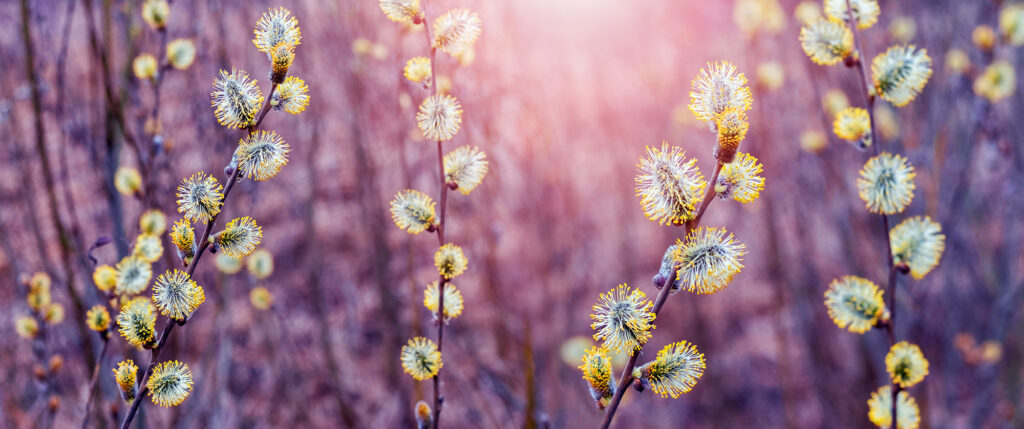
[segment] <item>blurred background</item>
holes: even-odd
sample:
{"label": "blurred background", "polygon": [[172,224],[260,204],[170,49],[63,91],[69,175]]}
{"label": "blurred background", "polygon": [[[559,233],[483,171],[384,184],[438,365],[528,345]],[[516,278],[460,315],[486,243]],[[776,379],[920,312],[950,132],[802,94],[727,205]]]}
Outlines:
{"label": "blurred background", "polygon": [[[883,363],[888,344],[882,332],[854,335],[836,327],[827,316],[822,296],[832,278],[856,274],[884,284],[884,243],[879,219],[864,210],[854,182],[867,154],[831,134],[831,113],[845,104],[864,106],[854,68],[814,66],[800,49],[797,1],[429,0],[430,17],[455,6],[476,11],[484,31],[469,57],[438,56],[439,81],[464,104],[463,128],[446,149],[472,143],[487,152],[491,171],[475,193],[449,195],[448,239],[464,247],[470,269],[457,280],[466,310],[445,329],[443,424],[448,427],[593,427],[602,419],[575,366],[590,341],[590,309],[600,293],[624,282],[656,295],[651,283],[664,251],[682,232],[646,219],[634,194],[635,165],[647,146],[667,142],[684,147],[710,174],[713,135],[686,110],[690,81],[708,61],[729,60],[749,77],[754,95],[750,133],[743,148],[763,161],[766,188],[753,204],[714,201],[703,223],[727,228],[748,247],[744,271],[721,294],[671,296],[660,316],[648,351],[684,338],[705,352],[708,370],[693,391],[676,400],[630,391],[616,417],[617,427],[869,427],[866,400],[887,378]],[[275,270],[264,280],[206,258],[194,276],[207,290],[207,303],[172,337],[164,358],[188,362],[194,372],[194,393],[179,407],[142,406],[146,427],[411,427],[414,402],[432,398],[432,386],[404,375],[398,357],[402,344],[415,335],[435,336],[432,318],[422,305],[423,287],[437,276],[432,261],[434,237],[401,232],[391,221],[387,202],[405,187],[436,195],[436,153],[415,128],[415,110],[426,92],[401,76],[406,59],[427,54],[422,30],[390,22],[373,0],[308,1],[174,0],[167,28],[169,38],[191,37],[199,51],[192,67],[164,75],[159,126],[148,120],[156,103],[153,85],[134,79],[130,62],[141,52],[160,53],[160,38],[139,16],[139,0],[30,1],[29,28],[35,56],[28,68],[21,3],[0,3],[0,201],[0,372],[0,428],[77,427],[84,413],[86,387],[101,342],[82,322],[85,310],[102,300],[91,281],[90,246],[101,236],[114,241],[91,252],[100,264],[114,264],[132,248],[141,212],[156,207],[177,221],[174,191],[181,179],[201,169],[219,177],[242,133],[218,126],[208,99],[218,69],[245,69],[266,89],[267,58],[251,44],[255,21],[270,7],[287,6],[299,20],[303,37],[291,73],[309,84],[311,103],[300,116],[271,111],[263,125],[281,134],[292,147],[288,166],[270,182],[240,181],[225,207],[229,217],[251,216],[264,228],[262,248],[273,254]],[[896,220],[926,214],[941,223],[948,241],[939,267],[921,281],[899,280],[897,337],[921,345],[932,373],[913,390],[926,428],[1022,427],[1022,220],[1024,176],[1020,90],[995,104],[973,93],[973,80],[995,59],[1021,70],[1021,50],[1000,42],[989,52],[971,42],[975,26],[995,26],[1002,1],[882,0],[880,22],[861,34],[869,58],[895,43],[911,42],[929,50],[935,70],[921,97],[903,109],[880,102],[876,112],[882,148],[905,154],[917,170],[915,201]],[[63,357],[46,394],[39,387],[33,343],[14,334],[16,319],[29,313],[20,276],[42,271],[53,277],[53,299],[64,306],[65,318],[46,332],[44,354]],[[148,360],[115,335],[101,368],[94,427],[110,427],[125,411],[109,371],[123,357]],[[156,134],[163,146],[143,178],[145,197],[124,197],[112,185],[118,166],[140,167],[133,141],[150,151]],[[270,309],[254,307],[249,293],[260,285],[273,295]],[[165,237],[165,257],[154,264],[154,278],[176,261]],[[61,401],[50,423],[45,416],[50,393]],[[946,56],[955,48],[969,60],[947,67]]]}

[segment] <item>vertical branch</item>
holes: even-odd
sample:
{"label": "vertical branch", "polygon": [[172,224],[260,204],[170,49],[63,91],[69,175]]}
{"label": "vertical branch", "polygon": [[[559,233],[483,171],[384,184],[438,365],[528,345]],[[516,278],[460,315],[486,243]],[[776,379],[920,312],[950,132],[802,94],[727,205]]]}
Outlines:
{"label": "vertical branch", "polygon": [[[855,63],[860,73],[859,79],[869,118],[871,145],[875,156],[879,155],[880,139],[876,132],[874,105],[876,97],[871,86],[868,74],[864,64],[865,56],[850,0],[846,0],[847,6],[848,24],[853,35],[857,57]],[[890,317],[886,324],[890,346],[895,345],[895,320],[897,311],[896,294],[896,278],[897,272],[894,266],[894,260],[892,252],[890,233],[890,226],[888,214],[881,214],[885,245],[886,265],[888,273],[888,286]],[[897,418],[897,398],[901,387],[891,380],[891,399],[892,405],[891,416],[894,427],[896,426]]]}
{"label": "vertical branch", "polygon": [[[448,186],[445,179],[442,140],[436,141],[438,161],[440,193],[440,217],[437,229],[438,247],[445,245],[444,231],[446,220],[446,203]],[[436,47],[434,47],[430,24],[425,1],[421,1],[421,11],[429,52],[431,72],[431,86],[435,96],[439,94],[440,90],[437,84],[438,76],[436,72]],[[444,293],[447,280],[443,275],[439,275],[438,288],[438,308],[436,320],[437,328],[437,350],[442,353],[444,325]],[[440,391],[440,370],[433,378],[434,408],[433,429],[438,429],[440,425],[440,417],[444,399]]]}

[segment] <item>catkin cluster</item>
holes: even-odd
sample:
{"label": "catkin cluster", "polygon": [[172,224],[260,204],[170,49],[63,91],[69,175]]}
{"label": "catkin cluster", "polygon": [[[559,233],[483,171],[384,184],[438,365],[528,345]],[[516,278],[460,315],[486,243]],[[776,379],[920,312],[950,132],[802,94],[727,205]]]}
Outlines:
{"label": "catkin cluster", "polygon": [[[138,365],[129,358],[120,362],[112,369],[121,397],[131,406],[121,427],[130,425],[143,397],[148,395],[154,404],[173,407],[183,402],[193,390],[193,375],[188,364],[173,360],[156,362],[173,326],[186,324],[205,301],[205,289],[194,280],[193,274],[200,259],[207,251],[217,254],[218,266],[240,263],[239,258],[248,256],[247,264],[254,279],[263,280],[274,270],[270,252],[256,249],[263,239],[263,230],[249,215],[228,220],[219,231],[216,227],[229,192],[241,180],[266,181],[278,175],[287,163],[290,147],[278,133],[260,129],[263,119],[272,110],[300,114],[309,103],[308,88],[301,78],[289,75],[301,37],[297,19],[285,8],[274,8],[263,14],[255,25],[253,44],[267,57],[270,92],[265,98],[256,81],[243,70],[220,71],[213,84],[211,104],[216,121],[229,128],[245,130],[224,170],[226,181],[223,186],[215,174],[197,171],[185,177],[177,187],[176,200],[180,217],[168,228],[168,218],[158,209],[147,210],[139,218],[139,234],[130,253],[114,266],[99,265],[92,274],[96,286],[118,310],[115,320],[121,337],[133,347],[152,350],[151,360],[140,375]],[[166,45],[164,59],[158,64],[152,55],[142,54],[132,63],[136,76],[158,85],[165,70],[188,68],[196,56],[196,48],[190,40],[178,39]],[[142,7],[143,19],[155,30],[165,36],[170,7],[165,0],[147,0]],[[147,294],[153,275],[153,266],[164,254],[161,236],[167,232],[181,267],[169,269],[154,280],[151,293]],[[140,195],[143,180],[135,169],[121,168],[114,179],[117,189],[125,195]],[[105,306],[97,305],[87,314],[86,324],[105,337],[111,318]],[[265,287],[255,287],[251,294],[253,306],[259,309],[268,309],[273,299]],[[157,332],[157,315],[166,317],[161,334]]]}
{"label": "catkin cluster", "polygon": [[[649,388],[659,396],[675,398],[692,390],[704,373],[706,361],[695,345],[684,340],[669,344],[660,350],[654,360],[637,366],[637,361],[644,346],[652,337],[656,318],[668,295],[683,290],[697,294],[713,294],[724,290],[743,267],[744,245],[723,228],[701,226],[702,215],[715,198],[745,203],[753,202],[764,188],[763,167],[753,155],[738,151],[749,130],[748,112],[752,105],[752,95],[745,76],[730,62],[709,63],[692,82],[689,109],[698,120],[705,122],[715,137],[712,153],[715,160],[713,173],[707,181],[697,166],[698,159],[688,156],[681,148],[664,143],[659,147],[648,147],[637,165],[636,192],[646,217],[660,224],[683,227],[682,237],[664,253],[659,271],[652,281],[658,290],[658,297],[652,302],[642,290],[622,284],[600,295],[591,315],[594,338],[602,343],[585,352],[579,367],[597,407],[605,411],[604,427],[608,427],[623,396],[630,384],[639,392]],[[613,378],[612,356],[617,353],[627,353],[629,359],[618,381]]]}
{"label": "catkin cluster", "polygon": [[[807,17],[807,25],[801,30],[800,43],[810,59],[820,65],[844,64],[859,71],[866,107],[851,107],[842,93],[831,95],[842,106],[834,108],[834,131],[836,136],[863,149],[872,148],[874,155],[866,161],[856,181],[860,197],[869,212],[880,215],[887,234],[886,259],[890,302],[887,306],[883,290],[868,278],[849,275],[833,280],[825,293],[825,305],[829,315],[838,327],[860,335],[876,327],[888,331],[891,348],[884,361],[892,383],[876,390],[867,402],[869,419],[880,427],[892,427],[894,419],[898,429],[916,429],[920,422],[920,412],[916,402],[906,389],[922,381],[928,373],[928,363],[919,347],[906,341],[896,342],[894,297],[899,273],[907,273],[918,280],[935,268],[943,252],[945,239],[939,224],[927,216],[908,217],[890,230],[889,216],[903,214],[914,198],[916,172],[909,160],[899,154],[880,150],[879,145],[887,133],[881,120],[877,125],[883,130],[877,137],[875,119],[885,117],[876,113],[875,101],[879,98],[897,107],[905,106],[920,94],[932,74],[932,61],[926,50],[907,44],[895,45],[874,57],[870,65],[870,76],[862,58],[866,57],[858,42],[858,31],[870,28],[879,20],[880,8],[875,0],[825,0],[823,6],[825,16]],[[912,33],[899,38],[908,41]]]}

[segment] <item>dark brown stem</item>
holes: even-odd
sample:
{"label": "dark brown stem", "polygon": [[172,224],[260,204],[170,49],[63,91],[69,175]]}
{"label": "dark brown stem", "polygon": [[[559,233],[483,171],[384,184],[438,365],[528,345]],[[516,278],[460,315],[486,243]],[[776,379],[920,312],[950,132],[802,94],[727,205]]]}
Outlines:
{"label": "dark brown stem", "polygon": [[94,367],[87,393],[87,401],[85,406],[85,410],[81,428],[84,429],[88,427],[88,423],[91,415],[91,408],[96,392],[96,387],[101,366],[107,349],[109,344],[109,332],[106,331],[100,334],[103,342],[100,351],[99,356]]}
{"label": "dark brown stem", "polygon": [[[446,217],[446,203],[448,187],[445,178],[442,141],[438,140],[437,145],[438,162],[440,179],[440,211],[439,222],[436,230],[438,239],[439,247],[445,244],[444,232]],[[421,1],[421,7],[423,24],[425,28],[425,34],[430,52],[431,78],[431,84],[435,97],[440,90],[437,84],[436,63],[436,49],[433,45],[433,40],[426,8],[426,1]],[[447,280],[440,274],[438,289],[437,334],[437,351],[442,352],[444,325],[444,292]],[[434,402],[432,428],[436,429],[440,428],[440,415],[443,404],[443,397],[440,392],[440,369],[433,379]]]}
{"label": "dark brown stem", "polygon": [[699,225],[704,214],[708,206],[714,198],[716,194],[715,187],[723,165],[722,163],[718,162],[717,163],[710,180],[706,189],[705,195],[694,219],[689,222],[691,229],[695,229],[696,225]]}
{"label": "dark brown stem", "polygon": [[[860,81],[869,117],[871,145],[875,156],[879,155],[880,139],[876,132],[874,105],[876,97],[872,91],[868,73],[864,64],[865,60],[865,55],[857,29],[850,0],[846,0],[847,6],[848,24],[854,37],[855,48],[858,56],[855,63],[860,73]],[[882,217],[884,230],[886,263],[888,274],[888,288],[890,315],[888,322],[886,323],[890,346],[896,343],[895,333],[896,303],[896,270],[892,253],[890,234],[890,225],[888,215],[883,213]],[[896,382],[891,382],[891,395],[892,409],[891,414],[893,427],[897,427],[897,396],[900,389]]]}

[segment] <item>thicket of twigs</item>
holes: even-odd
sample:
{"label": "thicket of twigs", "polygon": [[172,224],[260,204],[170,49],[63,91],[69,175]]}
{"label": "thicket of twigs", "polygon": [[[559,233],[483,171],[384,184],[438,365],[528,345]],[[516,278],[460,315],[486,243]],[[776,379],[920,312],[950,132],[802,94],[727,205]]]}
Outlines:
{"label": "thicket of twigs", "polygon": [[[135,78],[131,63],[140,52],[157,52],[163,41],[141,18],[139,1],[26,1],[34,57],[27,61],[21,1],[0,4],[0,142],[0,332],[0,427],[78,427],[84,418],[88,384],[102,341],[84,323],[86,310],[105,299],[93,284],[93,261],[112,266],[133,249],[143,211],[156,207],[177,221],[176,187],[199,169],[221,177],[240,134],[219,125],[209,103],[218,70],[245,69],[266,88],[267,56],[252,48],[252,25],[271,7],[286,6],[302,25],[302,40],[293,67],[309,85],[310,103],[298,117],[271,112],[263,123],[291,144],[288,166],[270,182],[240,181],[231,193],[223,219],[252,216],[264,230],[260,247],[273,254],[273,274],[259,280],[245,269],[231,275],[208,253],[193,278],[206,289],[206,302],[168,343],[168,357],[190,363],[194,385],[189,398],[171,409],[145,405],[139,416],[151,427],[414,427],[413,403],[432,400],[431,386],[404,375],[399,353],[410,337],[434,335],[435,325],[423,308],[423,288],[437,277],[434,240],[405,234],[392,223],[388,201],[403,188],[437,191],[437,148],[418,131],[414,112],[428,93],[401,75],[408,58],[428,55],[421,30],[388,22],[376,1],[172,1],[168,38],[191,38],[197,49],[192,67],[167,73],[161,85],[159,130],[149,118],[156,103],[152,83]],[[446,239],[461,244],[470,268],[457,280],[466,308],[444,331],[444,427],[597,427],[602,417],[576,367],[593,331],[587,322],[597,295],[623,282],[657,295],[651,283],[666,248],[682,235],[646,219],[634,191],[637,159],[664,140],[708,159],[712,138],[686,109],[691,78],[710,61],[728,59],[749,77],[754,100],[744,152],[755,153],[764,165],[765,189],[752,204],[715,204],[703,224],[726,225],[746,244],[745,267],[726,290],[713,295],[668,301],[648,354],[682,337],[699,346],[708,366],[698,385],[680,400],[630,391],[616,417],[616,427],[868,427],[867,394],[889,381],[883,359],[890,346],[884,335],[840,335],[822,302],[831,279],[853,273],[883,284],[887,275],[878,252],[884,245],[877,219],[857,196],[857,174],[867,155],[834,135],[826,94],[841,91],[852,106],[861,104],[857,74],[844,66],[818,67],[801,51],[795,1],[779,0],[783,21],[776,31],[751,34],[738,27],[733,2],[682,1],[636,2],[429,0],[432,15],[457,6],[474,10],[484,25],[471,60],[438,55],[439,83],[449,82],[464,111],[460,131],[445,151],[470,143],[486,150],[490,172],[470,198],[450,198]],[[901,17],[914,22],[911,43],[928,50],[934,69],[926,89],[906,108],[883,105],[876,142],[908,158],[916,170],[916,192],[907,213],[927,215],[943,226],[946,248],[938,267],[921,281],[900,283],[896,336],[916,342],[931,365],[928,379],[914,391],[924,427],[1021,427],[1024,278],[1022,244],[1024,97],[1019,89],[995,103],[975,93],[975,80],[993,61],[1006,61],[1020,81],[1024,51],[1000,40],[990,53],[971,40],[977,26],[999,27],[999,11],[1011,1],[882,0],[880,22],[860,35],[870,58],[906,35],[892,25]],[[119,338],[115,326],[100,372],[90,427],[116,427],[127,411],[110,370],[124,357],[143,357]],[[63,306],[63,322],[45,325],[45,342],[15,336],[19,317],[31,315],[23,280],[37,271],[51,276],[51,299]],[[118,166],[140,167],[157,133],[163,138],[140,197],[123,196],[113,185]],[[153,263],[154,278],[180,263],[166,237],[163,257]],[[769,61],[782,67],[782,84],[775,88],[758,70]],[[274,298],[268,310],[254,308],[251,290],[264,286]],[[964,52],[971,65],[957,72],[946,66],[953,49]]]}

